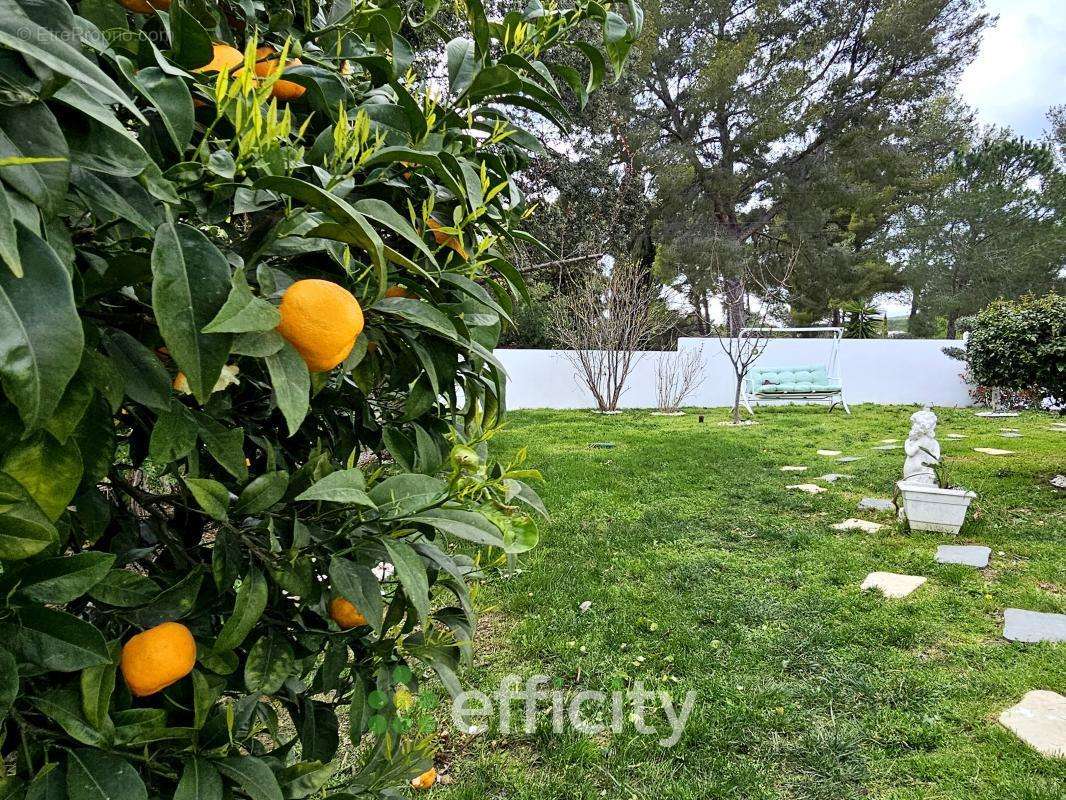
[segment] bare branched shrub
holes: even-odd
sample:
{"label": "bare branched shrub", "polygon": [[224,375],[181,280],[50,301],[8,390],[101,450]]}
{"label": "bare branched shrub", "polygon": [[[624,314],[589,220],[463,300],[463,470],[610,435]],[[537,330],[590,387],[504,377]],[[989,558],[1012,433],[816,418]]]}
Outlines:
{"label": "bare branched shrub", "polygon": [[[764,351],[770,337],[769,324],[776,306],[787,300],[787,287],[798,256],[798,249],[786,250],[776,247],[765,248],[753,245],[748,251],[741,279],[733,284],[725,284],[735,286],[739,285],[744,295],[743,306],[746,310],[745,330],[742,335],[736,329],[736,321],[728,318],[722,322],[711,324],[712,331],[733,368],[735,379],[732,424],[739,424],[742,383],[751,366]],[[760,301],[758,309],[753,311],[750,304],[750,292],[756,293]],[[723,300],[724,305],[735,304],[739,298],[726,296]]]}
{"label": "bare branched shrub", "polygon": [[683,352],[665,353],[658,361],[656,374],[657,408],[661,413],[675,413],[680,409],[686,399],[696,392],[705,380],[703,365],[703,345],[696,349]]}
{"label": "bare branched shrub", "polygon": [[564,357],[572,364],[581,382],[590,390],[600,411],[615,411],[632,371],[654,339],[668,328],[668,320],[659,301],[659,284],[633,264],[617,262],[608,275],[592,275],[578,291],[561,299],[555,314],[556,334],[565,347]]}

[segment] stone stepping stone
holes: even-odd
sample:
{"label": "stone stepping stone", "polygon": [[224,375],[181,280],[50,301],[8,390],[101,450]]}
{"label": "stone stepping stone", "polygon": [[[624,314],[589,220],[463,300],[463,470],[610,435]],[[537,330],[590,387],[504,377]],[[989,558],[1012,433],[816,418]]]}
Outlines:
{"label": "stone stepping stone", "polygon": [[880,590],[886,598],[899,598],[906,597],[927,581],[927,577],[905,575],[888,572],[872,572],[865,579],[860,587],[862,591],[868,591],[874,589]]}
{"label": "stone stepping stone", "polygon": [[837,459],[838,463],[851,463],[856,461],[861,460],[861,457],[849,456],[845,456]]}
{"label": "stone stepping stone", "polygon": [[884,444],[872,447],[876,450],[885,451],[898,449],[902,446],[898,444]]}
{"label": "stone stepping stone", "polygon": [[994,456],[1002,456],[1015,454],[1015,451],[1013,451],[995,448],[979,447],[974,448],[975,451],[981,453]]}
{"label": "stone stepping stone", "polygon": [[780,471],[785,472],[804,472],[809,468],[806,466],[787,465],[780,467]]}
{"label": "stone stepping stone", "polygon": [[898,443],[898,439],[884,439],[879,441],[882,444],[894,444]]}
{"label": "stone stepping stone", "polygon": [[1066,489],[1066,475],[1056,475],[1050,479],[1049,483],[1053,486],[1060,489]]}
{"label": "stone stepping stone", "polygon": [[1018,417],[1020,412],[997,412],[989,411],[987,412],[978,412],[974,415],[981,418],[1003,418]]}
{"label": "stone stepping stone", "polygon": [[1015,432],[1004,432],[999,435],[1003,438],[1022,438],[1022,434]]}
{"label": "stone stepping stone", "polygon": [[1000,429],[1000,433],[1018,433],[1021,431],[1016,428],[1007,428],[1005,427]]}
{"label": "stone stepping stone", "polygon": [[871,521],[853,518],[848,518],[842,522],[829,526],[835,530],[847,531],[848,530],[861,530],[867,533],[875,533],[885,526],[881,524],[877,523]]}
{"label": "stone stepping stone", "polygon": [[1029,642],[1066,642],[1066,614],[1045,613],[1013,608],[1008,608],[1004,613],[1004,638],[1012,641]]}
{"label": "stone stepping stone", "polygon": [[895,512],[896,508],[892,500],[888,499],[872,498],[863,498],[858,505],[859,510],[870,510],[880,512]]}
{"label": "stone stepping stone", "polygon": [[971,545],[940,545],[936,553],[936,561],[943,564],[960,564],[984,569],[988,564],[991,552],[990,547]]}
{"label": "stone stepping stone", "polygon": [[834,473],[828,473],[817,478],[828,483],[834,483],[838,480],[845,479],[850,479],[852,476],[844,474]]}
{"label": "stone stepping stone", "polygon": [[817,455],[826,457],[839,456],[842,454],[842,451],[825,449],[820,449],[816,451]]}
{"label": "stone stepping stone", "polygon": [[1007,709],[999,716],[999,722],[1024,742],[1045,756],[1062,758],[1066,756],[1066,697],[1052,691],[1034,690],[1026,693],[1018,704]]}
{"label": "stone stepping stone", "polygon": [[813,484],[798,484],[794,485],[789,485],[785,488],[789,490],[801,491],[812,495],[827,492],[826,488]]}
{"label": "stone stepping stone", "polygon": [[966,438],[966,435],[962,434],[954,433],[948,433],[945,438],[950,439],[957,440]]}

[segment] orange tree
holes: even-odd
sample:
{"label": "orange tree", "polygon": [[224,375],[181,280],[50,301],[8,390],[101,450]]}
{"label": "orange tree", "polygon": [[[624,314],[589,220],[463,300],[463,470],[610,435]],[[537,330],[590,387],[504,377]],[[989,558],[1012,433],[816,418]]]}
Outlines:
{"label": "orange tree", "polygon": [[530,210],[510,178],[541,145],[507,110],[561,125],[564,91],[579,103],[622,63],[641,22],[639,8],[582,0],[567,8],[538,0],[490,19],[480,0],[462,0],[438,14],[439,2],[283,0],[0,0],[0,583],[0,797],[282,799],[389,794],[406,783],[432,785],[432,735],[412,724],[411,691],[434,674],[454,694],[474,629],[471,583],[535,544],[541,504],[521,463],[491,463],[485,445],[504,408],[504,372],[491,352],[523,286],[507,257]]}

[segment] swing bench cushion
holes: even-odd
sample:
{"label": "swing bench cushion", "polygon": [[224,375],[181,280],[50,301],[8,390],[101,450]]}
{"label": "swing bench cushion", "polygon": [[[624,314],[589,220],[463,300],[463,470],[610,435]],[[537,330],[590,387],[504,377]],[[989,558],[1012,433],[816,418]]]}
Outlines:
{"label": "swing bench cushion", "polygon": [[748,392],[756,394],[830,394],[842,390],[842,383],[829,378],[825,367],[817,365],[770,367],[751,370],[747,376]]}

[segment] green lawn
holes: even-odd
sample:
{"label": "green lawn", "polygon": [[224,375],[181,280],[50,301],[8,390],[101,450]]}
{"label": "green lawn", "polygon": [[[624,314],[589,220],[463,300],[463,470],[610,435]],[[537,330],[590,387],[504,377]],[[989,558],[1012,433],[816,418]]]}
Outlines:
{"label": "green lawn", "polygon": [[[469,736],[450,730],[440,760],[452,782],[434,791],[445,798],[745,798],[1056,798],[1066,797],[1066,760],[1044,760],[995,723],[998,713],[1033,688],[1066,692],[1066,646],[1010,644],[1000,637],[1004,607],[1066,613],[1066,497],[1048,485],[1049,476],[1066,470],[1066,434],[1050,431],[1051,416],[1028,413],[1017,419],[977,419],[970,410],[940,410],[939,436],[956,481],[980,494],[958,542],[986,543],[994,552],[988,570],[935,564],[932,556],[946,535],[904,532],[890,519],[880,533],[834,532],[828,525],[852,516],[876,518],[855,508],[863,496],[889,497],[902,465],[902,450],[872,450],[883,437],[905,438],[914,407],[858,406],[850,418],[821,406],[758,410],[759,426],[737,429],[718,427],[725,411],[665,419],[642,411],[604,418],[588,412],[515,412],[493,444],[501,456],[527,444],[530,462],[546,474],[542,494],[553,516],[537,549],[522,558],[520,573],[482,590],[483,615],[470,684],[491,692],[502,675],[543,673],[568,690],[616,688],[640,679],[679,697],[692,688],[699,696],[681,742],[667,750],[632,729],[590,737],[571,732]],[[863,577],[874,569],[926,575],[930,581],[907,599],[892,600],[858,590]],[[785,484],[810,481],[826,471],[853,475],[817,497],[786,491]],[[848,465],[815,454],[820,447],[863,458]],[[977,445],[1016,450],[1015,456],[993,457],[972,452]],[[782,464],[810,465],[804,476],[781,473]],[[998,432],[1004,425],[1021,429],[1023,439],[1004,439]],[[591,449],[590,442],[615,442],[614,449]],[[962,441],[943,438],[950,431],[968,434]]]}

